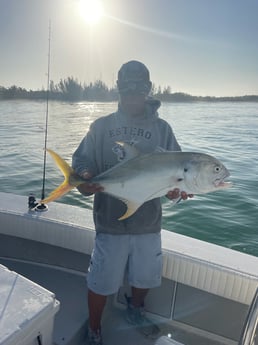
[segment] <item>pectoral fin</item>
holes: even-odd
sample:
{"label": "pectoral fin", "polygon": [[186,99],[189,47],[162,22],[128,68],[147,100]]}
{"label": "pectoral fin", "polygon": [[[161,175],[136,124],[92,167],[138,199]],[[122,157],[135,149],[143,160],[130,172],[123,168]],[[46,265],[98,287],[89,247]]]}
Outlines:
{"label": "pectoral fin", "polygon": [[127,201],[123,200],[123,202],[125,202],[127,206],[127,210],[124,215],[119,218],[118,220],[124,220],[126,219],[135,213],[137,209],[141,206],[141,204],[131,201],[125,200]]}

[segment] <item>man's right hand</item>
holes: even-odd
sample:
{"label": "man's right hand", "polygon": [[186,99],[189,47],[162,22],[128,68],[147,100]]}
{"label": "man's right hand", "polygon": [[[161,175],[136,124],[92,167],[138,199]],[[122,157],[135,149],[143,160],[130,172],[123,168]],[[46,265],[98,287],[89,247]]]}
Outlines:
{"label": "man's right hand", "polygon": [[94,194],[98,192],[103,192],[104,190],[104,189],[100,184],[96,183],[87,182],[88,179],[89,181],[92,177],[92,176],[89,172],[85,172],[82,174],[79,175],[84,179],[85,179],[85,183],[80,184],[77,188],[81,194],[88,195]]}

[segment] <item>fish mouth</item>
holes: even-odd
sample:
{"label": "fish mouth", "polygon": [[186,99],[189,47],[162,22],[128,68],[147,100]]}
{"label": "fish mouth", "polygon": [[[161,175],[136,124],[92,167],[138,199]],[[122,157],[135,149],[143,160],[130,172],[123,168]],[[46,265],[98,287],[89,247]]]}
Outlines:
{"label": "fish mouth", "polygon": [[228,188],[232,186],[232,183],[228,181],[221,180],[219,181],[215,181],[215,182],[214,184],[216,188]]}
{"label": "fish mouth", "polygon": [[232,183],[230,181],[226,181],[224,180],[230,176],[229,172],[228,174],[227,174],[223,177],[215,180],[214,182],[214,186],[217,188],[228,188],[232,186]]}

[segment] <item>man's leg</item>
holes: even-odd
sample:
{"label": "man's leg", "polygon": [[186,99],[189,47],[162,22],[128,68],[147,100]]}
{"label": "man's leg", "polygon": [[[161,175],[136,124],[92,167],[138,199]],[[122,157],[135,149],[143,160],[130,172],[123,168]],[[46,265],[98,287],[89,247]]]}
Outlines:
{"label": "man's leg", "polygon": [[146,317],[144,307],[144,301],[149,289],[159,286],[161,282],[162,265],[161,238],[160,233],[153,233],[155,234],[137,235],[131,235],[131,239],[133,244],[133,249],[131,254],[129,257],[129,266],[128,277],[129,283],[132,287],[132,297],[126,297],[127,305],[127,313],[126,318],[128,322],[137,326],[138,326],[141,332],[146,335],[156,336],[160,331],[158,327],[150,320]]}
{"label": "man's leg", "polygon": [[132,298],[131,303],[134,307],[138,308],[139,307],[143,307],[144,305],[144,300],[149,290],[150,289],[145,289],[132,287]]}
{"label": "man's leg", "polygon": [[107,296],[117,292],[122,283],[128,256],[128,246],[126,243],[126,235],[112,235],[100,233],[97,233],[93,252],[91,258],[87,276],[88,292],[89,323],[88,338],[88,342],[92,345],[98,344],[98,345],[102,344],[101,327],[101,322],[102,316],[106,302]]}
{"label": "man's leg", "polygon": [[146,337],[157,338],[161,332],[159,326],[155,324],[155,323],[145,316],[144,305],[144,301],[149,289],[144,289],[132,287],[132,298],[126,296],[128,306],[127,307],[127,321],[135,326],[139,327],[140,332],[144,334]]}
{"label": "man's leg", "polygon": [[90,290],[88,290],[88,297],[89,317],[89,325],[91,330],[95,332],[100,331],[101,329],[101,320],[103,312],[106,302],[107,296],[105,296],[97,294]]}

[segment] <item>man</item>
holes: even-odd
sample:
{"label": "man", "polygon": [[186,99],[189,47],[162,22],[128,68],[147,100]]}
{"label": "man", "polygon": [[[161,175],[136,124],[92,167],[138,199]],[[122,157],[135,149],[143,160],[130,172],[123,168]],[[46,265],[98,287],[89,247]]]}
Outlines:
{"label": "man", "polygon": [[[89,322],[89,344],[102,345],[101,328],[101,319],[107,296],[117,292],[123,281],[125,272],[127,273],[128,281],[132,288],[132,297],[128,299],[127,320],[135,325],[144,321],[144,299],[149,289],[160,285],[162,268],[161,243],[161,206],[160,197],[144,203],[132,216],[124,220],[118,220],[125,212],[125,206],[123,202],[103,192],[103,188],[97,184],[86,183],[77,187],[82,194],[87,195],[95,193],[93,214],[96,230],[96,240],[87,276],[88,288]],[[140,151],[144,153],[151,152],[160,147],[166,150],[179,151],[180,147],[168,123],[158,117],[157,110],[161,103],[148,97],[152,84],[150,80],[149,72],[145,65],[138,61],[129,61],[121,67],[118,73],[117,87],[120,97],[118,110],[114,113],[96,120],[91,126],[89,131],[73,155],[73,167],[77,173],[86,179],[99,174],[117,164],[119,160],[124,159],[126,154],[123,148],[118,142],[123,142],[133,145]],[[167,194],[167,198],[174,199],[180,197],[187,199],[187,194],[174,189]]]}

